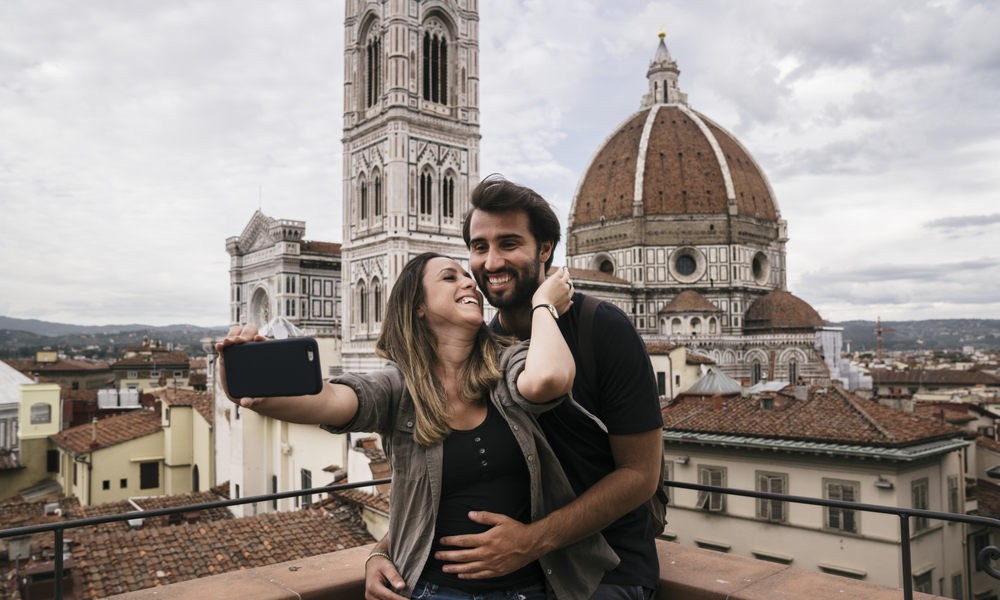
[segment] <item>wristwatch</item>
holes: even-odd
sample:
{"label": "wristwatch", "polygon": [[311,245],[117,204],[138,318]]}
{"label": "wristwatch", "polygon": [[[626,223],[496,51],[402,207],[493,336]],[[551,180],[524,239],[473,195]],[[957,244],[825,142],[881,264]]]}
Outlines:
{"label": "wristwatch", "polygon": [[532,313],[539,308],[547,308],[548,311],[557,322],[559,318],[559,315],[555,307],[550,304],[540,304],[532,307]]}

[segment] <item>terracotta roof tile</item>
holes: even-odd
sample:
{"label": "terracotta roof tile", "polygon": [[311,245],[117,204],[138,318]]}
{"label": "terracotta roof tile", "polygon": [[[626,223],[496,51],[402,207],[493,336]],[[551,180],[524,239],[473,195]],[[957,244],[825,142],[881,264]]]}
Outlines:
{"label": "terracotta roof tile", "polygon": [[722,310],[712,304],[699,293],[691,290],[685,290],[670,302],[660,309],[659,314],[678,312],[720,312]]}
{"label": "terracotta roof tile", "polygon": [[715,362],[712,358],[699,355],[689,352],[687,352],[686,357],[686,363],[694,365],[699,364],[715,364]]}
{"label": "terracotta roof tile", "polygon": [[682,345],[676,344],[651,344],[647,343],[646,345],[647,353],[651,355],[660,355],[667,354],[671,351],[681,346]]}
{"label": "terracotta roof tile", "polygon": [[62,389],[60,393],[60,398],[64,400],[79,401],[87,403],[97,403],[98,390],[80,390]]}
{"label": "terracotta roof tile", "polygon": [[[213,502],[225,499],[212,491],[207,492],[196,492],[185,494],[148,497],[134,499],[135,503],[143,510],[153,510]],[[79,507],[76,518],[88,518],[131,513],[137,510],[128,500],[116,502]],[[198,511],[200,522],[232,519],[233,515],[228,508],[221,507]],[[127,531],[131,529],[126,521],[101,524],[93,528],[96,532]],[[154,526],[162,522],[161,519],[154,518]]]}
{"label": "terracotta roof tile", "polygon": [[[69,519],[80,518],[77,512],[80,507],[79,501],[75,496],[63,497],[54,499],[48,498],[40,500],[0,503],[0,529],[4,529],[45,524]],[[46,515],[45,507],[56,502],[61,510],[62,515]]]}
{"label": "terracotta roof tile", "polygon": [[50,363],[39,363],[32,359],[11,359],[2,361],[17,370],[23,372],[50,372],[73,371],[90,371],[109,370],[110,366],[104,362],[100,362],[94,363],[86,361],[69,359],[63,359]]}
{"label": "terracotta roof tile", "polygon": [[190,359],[190,369],[203,369],[207,368],[206,361],[205,359]]}
{"label": "terracotta roof tile", "polygon": [[991,439],[981,435],[976,438],[977,447],[983,448],[989,450],[998,454],[1000,454],[1000,442]]}
{"label": "terracotta roof tile", "polygon": [[389,514],[390,493],[388,492],[375,495],[355,489],[330,492],[330,496],[349,502],[353,504],[370,508],[387,515]]}
{"label": "terracotta roof tile", "polygon": [[970,514],[978,515],[996,519],[1000,517],[1000,487],[991,482],[979,480],[976,488],[977,510],[971,512]]}
{"label": "terracotta roof tile", "polygon": [[114,368],[136,366],[140,366],[150,368],[180,366],[185,368],[189,368],[189,358],[187,354],[182,352],[170,352],[147,356],[139,355],[117,361],[113,366]]}
{"label": "terracotta roof tile", "polygon": [[207,373],[192,373],[189,377],[189,383],[191,386],[200,385],[202,386],[207,385]]}
{"label": "terracotta roof tile", "polygon": [[230,483],[228,480],[211,488],[210,491],[223,498],[230,499]]}
{"label": "terracotta roof tile", "polygon": [[314,241],[309,241],[303,240],[300,244],[300,252],[305,253],[331,255],[341,256],[341,244],[337,243]]}
{"label": "terracotta roof tile", "polygon": [[282,512],[235,519],[199,522],[157,527],[146,525],[142,529],[78,535],[72,551],[82,575],[86,598],[97,598],[190,580],[236,570],[260,567],[368,544],[375,542],[354,509],[345,506],[336,510]]}
{"label": "terracotta roof tile", "polygon": [[209,424],[213,424],[214,406],[212,392],[181,389],[166,388],[154,391],[154,397],[161,400],[168,405],[173,406],[191,406],[195,408]]}
{"label": "terracotta roof tile", "polygon": [[1000,377],[981,371],[970,371],[950,369],[916,369],[904,371],[894,371],[874,369],[869,372],[873,379],[873,384],[878,385],[907,384],[920,384],[970,386],[981,384],[989,386],[1000,386]]}
{"label": "terracotta roof tile", "polygon": [[665,430],[724,434],[889,447],[900,447],[953,436],[964,436],[967,432],[962,429],[891,408],[861,398],[836,387],[824,388],[813,386],[806,401],[800,401],[790,397],[785,407],[768,410],[763,409],[760,399],[736,397],[727,401],[723,410],[715,412],[711,402],[687,401],[671,404],[662,410]]}
{"label": "terracotta roof tile", "polygon": [[[159,413],[152,410],[146,409],[100,420],[96,423],[98,448],[102,448],[149,435],[161,430],[161,418]],[[49,439],[72,454],[78,456],[91,450],[92,435],[94,424],[89,423],[67,429],[60,433],[51,435]]]}

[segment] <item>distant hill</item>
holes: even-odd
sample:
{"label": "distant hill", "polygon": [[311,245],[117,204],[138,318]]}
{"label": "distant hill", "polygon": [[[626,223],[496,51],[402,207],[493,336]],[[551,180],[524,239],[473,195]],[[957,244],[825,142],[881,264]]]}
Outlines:
{"label": "distant hill", "polygon": [[163,326],[158,327],[154,326],[139,324],[92,326],[83,326],[43,321],[35,319],[22,319],[0,316],[0,330],[9,330],[32,333],[42,336],[62,336],[74,334],[95,334],[140,331],[164,332],[171,331],[185,331],[189,332],[204,331],[228,330],[228,326],[212,327],[207,328],[183,324]]}
{"label": "distant hill", "polygon": [[[915,321],[882,321],[882,329],[893,329],[897,331],[883,334],[883,348],[887,350],[960,350],[965,346],[971,346],[978,350],[987,349],[1000,349],[1000,319],[935,319]],[[851,351],[868,350],[876,350],[877,340],[874,331],[877,322],[867,321],[848,321],[839,323],[827,322],[828,327],[844,327],[843,337],[845,341],[850,340]]]}

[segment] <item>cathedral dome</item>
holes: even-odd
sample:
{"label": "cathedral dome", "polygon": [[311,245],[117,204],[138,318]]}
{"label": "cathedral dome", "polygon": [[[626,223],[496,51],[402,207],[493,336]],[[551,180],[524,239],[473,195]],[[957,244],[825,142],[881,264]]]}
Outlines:
{"label": "cathedral dome", "polygon": [[729,214],[731,206],[736,214],[773,222],[781,218],[770,185],[759,166],[735,137],[713,121],[682,104],[669,105],[657,104],[634,114],[618,127],[597,150],[579,184],[571,213],[571,225],[580,225],[633,216],[633,204],[641,202],[643,215]]}
{"label": "cathedral dome", "polygon": [[684,215],[707,214],[739,215],[775,223],[781,219],[771,186],[759,165],[734,136],[712,120],[688,107],[686,94],[681,93],[677,85],[678,69],[662,39],[649,69],[650,91],[643,98],[641,109],[628,118],[598,147],[578,184],[570,216],[570,227],[642,215]]}
{"label": "cathedral dome", "polygon": [[775,290],[761,297],[754,302],[745,314],[743,331],[748,334],[759,333],[781,333],[810,332],[820,328],[825,327],[825,323],[816,310],[803,300],[786,291],[779,289]]}

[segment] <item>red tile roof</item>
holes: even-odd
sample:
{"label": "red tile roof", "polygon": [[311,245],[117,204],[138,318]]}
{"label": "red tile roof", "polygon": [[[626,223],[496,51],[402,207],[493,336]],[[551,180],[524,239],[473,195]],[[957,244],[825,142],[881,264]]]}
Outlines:
{"label": "red tile roof", "polygon": [[714,359],[689,352],[686,355],[686,364],[715,364]]}
{"label": "red tile roof", "polygon": [[192,373],[189,377],[189,383],[191,386],[202,385],[207,385],[207,373]]}
{"label": "red tile roof", "polygon": [[356,505],[370,508],[387,515],[389,514],[389,505],[390,493],[387,492],[375,495],[355,489],[351,489],[332,492],[330,492],[330,496]]}
{"label": "red tile roof", "polygon": [[[79,501],[75,496],[63,497],[29,501],[0,503],[0,530],[28,526],[38,525],[76,518],[80,507]],[[46,515],[45,511],[46,505],[57,503],[63,515]]]}
{"label": "red tile roof", "polygon": [[983,516],[996,519],[1000,517],[1000,488],[994,483],[982,480],[977,480],[976,495],[978,508],[970,514]]}
{"label": "red tile roof", "polygon": [[[136,498],[134,500],[141,510],[153,510],[213,502],[226,499],[210,491],[184,494]],[[122,501],[92,505],[78,508],[76,518],[88,518],[112,515],[125,514],[137,511],[136,507],[126,500]],[[209,509],[198,512],[199,518],[202,522],[232,519],[233,515],[227,507]],[[126,520],[94,526],[96,532],[123,531],[131,530]],[[155,518],[150,521],[151,526],[157,526],[161,524],[163,518]]]}
{"label": "red tile roof", "polygon": [[647,343],[646,345],[647,353],[651,355],[664,355],[681,346],[678,344],[651,344]]}
{"label": "red tile roof", "polygon": [[760,399],[737,397],[727,401],[722,411],[715,411],[711,402],[687,401],[671,404],[662,410],[664,426],[667,430],[723,434],[888,447],[900,447],[934,440],[967,435],[965,430],[868,401],[836,387],[824,388],[813,386],[806,401],[800,401],[790,397],[785,407],[768,410],[763,409]]}
{"label": "red tile roof", "polygon": [[340,511],[299,511],[274,513],[236,519],[192,523],[86,535],[78,535],[72,551],[82,575],[86,598],[97,598],[190,580],[240,569],[254,568],[359,546],[375,542],[354,510],[346,506]]}
{"label": "red tile roof", "polygon": [[154,397],[161,400],[168,405],[173,406],[191,406],[195,408],[209,424],[213,424],[214,406],[212,392],[206,391],[198,391],[182,389],[164,388],[154,392]]}
{"label": "red tile roof", "polygon": [[710,302],[697,292],[690,290],[686,290],[682,292],[670,302],[660,309],[659,314],[677,312],[721,312],[721,310]]}
{"label": "red tile roof", "polygon": [[64,359],[49,363],[39,363],[34,359],[10,359],[2,361],[17,370],[23,372],[47,372],[80,371],[110,370],[110,366],[104,362],[100,362],[94,363],[86,361],[69,359]]}
{"label": "red tile roof", "polygon": [[187,354],[182,352],[171,352],[167,353],[159,353],[155,355],[147,356],[140,355],[134,356],[120,360],[113,365],[114,368],[138,366],[154,369],[161,367],[183,366],[185,368],[189,368],[189,358]]}
{"label": "red tile roof", "polygon": [[335,243],[303,240],[300,244],[300,251],[303,253],[307,253],[341,256],[341,244]]}
{"label": "red tile roof", "polygon": [[204,369],[207,367],[205,359],[191,359],[190,362],[190,369]]}
{"label": "red tile roof", "polygon": [[963,386],[972,386],[980,384],[991,386],[1000,386],[1000,376],[980,371],[970,371],[950,369],[915,369],[903,371],[895,371],[875,369],[870,371],[874,385],[913,384],[948,385]]}
{"label": "red tile roof", "polygon": [[[161,430],[161,418],[158,412],[147,409],[103,419],[97,422],[97,449],[103,448],[149,435]],[[90,452],[94,424],[84,424],[65,430],[60,433],[49,436],[50,440],[75,456]]]}
{"label": "red tile roof", "polygon": [[223,498],[227,499],[231,499],[230,492],[230,483],[228,480],[210,488],[210,491]]}
{"label": "red tile roof", "polygon": [[60,398],[64,400],[77,401],[88,403],[97,403],[98,390],[80,390],[62,389],[60,392]]}
{"label": "red tile roof", "polygon": [[977,447],[986,449],[996,453],[1000,455],[1000,442],[991,439],[981,435],[976,438]]}

